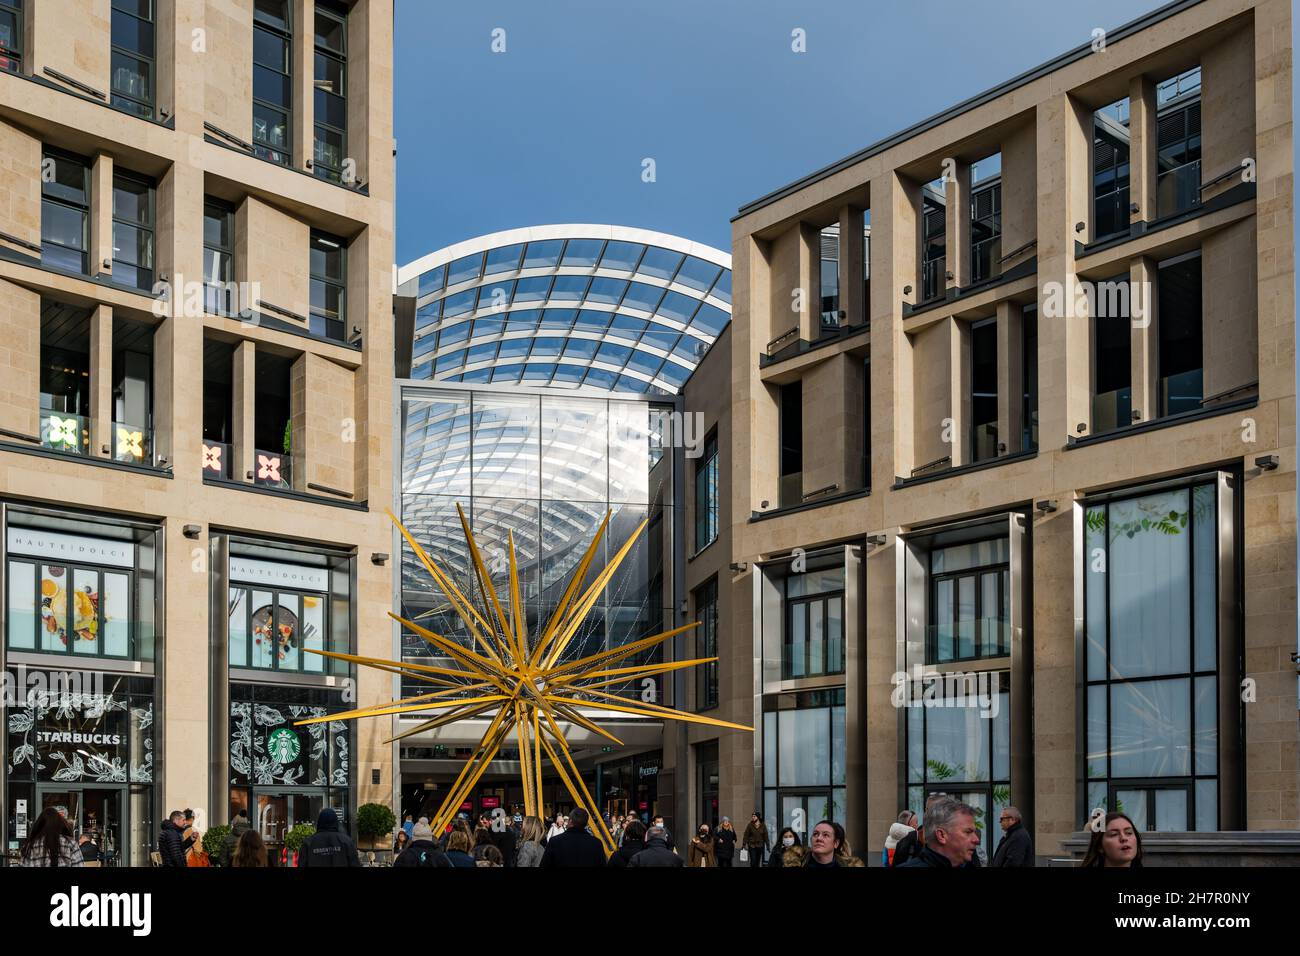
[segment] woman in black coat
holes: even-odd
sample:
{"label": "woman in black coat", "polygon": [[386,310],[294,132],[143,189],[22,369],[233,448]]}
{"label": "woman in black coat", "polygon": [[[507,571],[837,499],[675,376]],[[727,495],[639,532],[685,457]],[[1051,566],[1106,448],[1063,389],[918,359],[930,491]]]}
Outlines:
{"label": "woman in black coat", "polygon": [[[784,866],[783,854],[787,846],[800,846],[801,842],[798,833],[790,827],[783,828],[774,845],[767,866],[779,868]],[[791,840],[789,844],[784,841]]]}
{"label": "woman in black coat", "polygon": [[617,851],[609,857],[606,863],[607,867],[627,867],[633,856],[645,848],[645,835],[648,829],[640,820],[634,820],[624,828],[622,843]]}

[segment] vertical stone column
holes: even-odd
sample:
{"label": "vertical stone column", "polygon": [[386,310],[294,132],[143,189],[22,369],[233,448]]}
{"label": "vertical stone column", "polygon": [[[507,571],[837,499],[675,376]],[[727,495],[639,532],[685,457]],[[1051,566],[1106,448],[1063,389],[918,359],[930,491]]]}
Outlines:
{"label": "vertical stone column", "polygon": [[1129,214],[1130,223],[1154,220],[1157,216],[1157,135],[1155,82],[1147,76],[1137,76],[1130,81],[1129,92],[1130,114],[1130,204],[1136,204],[1137,210]]}
{"label": "vertical stone column", "polygon": [[293,40],[290,51],[293,89],[292,104],[293,111],[291,137],[294,167],[301,170],[309,169],[308,163],[314,156],[314,0],[292,0]]}
{"label": "vertical stone column", "polygon": [[243,482],[254,466],[256,354],[256,344],[250,340],[244,340],[236,346],[232,360],[232,420],[234,435],[232,454],[233,478]]}
{"label": "vertical stone column", "polygon": [[839,213],[839,307],[845,314],[843,325],[856,326],[864,322],[869,311],[869,304],[864,301],[864,221],[863,210],[852,206],[845,206]]}
{"label": "vertical stone column", "polygon": [[1021,441],[1024,426],[1022,400],[1024,391],[1023,370],[1023,314],[1021,304],[1011,301],[1002,301],[997,308],[998,402],[998,441],[1006,450],[1002,453],[1013,454],[1022,450]]}
{"label": "vertical stone column", "polygon": [[799,287],[802,291],[801,308],[798,313],[799,339],[814,340],[820,333],[820,229],[800,222],[797,237],[797,255]]}
{"label": "vertical stone column", "polygon": [[33,438],[39,438],[40,423],[39,406],[40,384],[40,294],[10,282],[0,279],[0,365],[6,372],[0,376],[0,429]]}
{"label": "vertical stone column", "polygon": [[914,420],[913,346],[903,329],[901,306],[904,286],[913,286],[915,300],[917,296],[917,237],[919,188],[892,173],[872,182],[871,300],[868,304],[871,324],[872,388],[872,487],[884,489],[893,484],[896,475],[907,475],[914,466]]}
{"label": "vertical stone column", "polygon": [[112,377],[113,337],[113,314],[110,306],[98,305],[90,316],[90,389],[91,395],[89,452],[91,456],[113,458],[115,437],[112,427],[113,415]]}
{"label": "vertical stone column", "polygon": [[[1130,370],[1131,404],[1135,420],[1148,421],[1158,418],[1158,346],[1157,269],[1155,260],[1150,257],[1140,257],[1131,261],[1129,278]],[[1100,314],[1093,321],[1111,323],[1124,321],[1121,317]]]}
{"label": "vertical stone column", "polygon": [[101,153],[96,156],[90,169],[90,203],[89,274],[95,276],[110,274],[113,255],[112,216],[113,192],[113,160],[111,156]]}
{"label": "vertical stone column", "polygon": [[970,221],[969,214],[970,192],[970,167],[968,163],[957,161],[953,178],[946,181],[946,215],[945,232],[946,254],[945,268],[953,277],[944,284],[946,288],[963,288],[970,284]]}
{"label": "vertical stone column", "polygon": [[951,421],[947,429],[950,440],[951,465],[955,467],[970,463],[971,450],[968,432],[972,418],[971,357],[971,335],[969,322],[952,317],[944,321],[949,356],[948,369],[948,391]]}

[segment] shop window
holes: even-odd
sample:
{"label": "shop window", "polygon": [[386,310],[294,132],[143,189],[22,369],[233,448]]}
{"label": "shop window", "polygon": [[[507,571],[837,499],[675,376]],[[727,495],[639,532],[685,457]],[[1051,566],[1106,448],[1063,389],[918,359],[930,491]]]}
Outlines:
{"label": "shop window", "polygon": [[848,815],[845,786],[845,689],[830,689],[764,697],[763,705],[762,742],[763,753],[762,772],[764,817],[770,835],[775,839],[783,827],[790,826],[800,834],[801,843],[805,845],[813,826],[824,818],[846,824]]}
{"label": "shop window", "polygon": [[1006,537],[936,548],[929,554],[930,624],[926,650],[927,664],[944,664],[959,661],[1003,657],[1010,653],[1009,620],[1009,546]]}
{"label": "shop window", "polygon": [[1213,481],[1087,505],[1084,516],[1086,676],[1085,721],[1087,732],[1087,807],[1103,806],[1128,814],[1138,829],[1176,831],[1218,829],[1218,681],[1218,530],[1222,520]]}
{"label": "shop window", "polygon": [[842,566],[825,570],[791,575],[785,579],[785,612],[781,660],[783,680],[789,680],[844,673],[844,572]]}
{"label": "shop window", "polygon": [[310,651],[322,651],[331,647],[327,635],[327,617],[328,595],[322,592],[267,590],[238,585],[229,587],[229,663],[231,667],[247,667],[311,673],[326,673],[328,658]]}

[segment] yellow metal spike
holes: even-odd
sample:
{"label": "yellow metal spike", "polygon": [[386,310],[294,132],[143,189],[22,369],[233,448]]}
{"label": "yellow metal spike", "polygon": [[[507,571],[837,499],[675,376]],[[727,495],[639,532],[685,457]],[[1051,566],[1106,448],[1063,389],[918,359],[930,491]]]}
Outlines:
{"label": "yellow metal spike", "polygon": [[508,555],[509,565],[512,636],[514,640],[513,652],[519,669],[525,670],[527,645],[528,639],[525,607],[521,596],[513,529],[508,534]]}
{"label": "yellow metal spike", "polygon": [[419,724],[415,727],[397,734],[381,742],[386,745],[398,740],[464,719],[475,717],[492,708],[494,704],[490,703],[472,707],[462,711],[451,711]]}
{"label": "yellow metal spike", "polygon": [[541,673],[539,677],[548,681],[569,673],[600,663],[617,661],[663,642],[679,634],[699,626],[699,622],[692,622],[680,627],[615,648],[600,652],[581,659],[562,664]]}
{"label": "yellow metal spike", "polygon": [[467,618],[460,605],[464,605],[465,611],[476,620],[483,630],[490,630],[488,623],[458,589],[448,575],[442,572],[391,511],[387,511],[389,516],[405,539],[411,546],[419,559],[442,589],[449,602],[462,618]]}
{"label": "yellow metal spike", "polygon": [[507,695],[490,695],[485,697],[475,697],[452,701],[429,702],[405,706],[390,706],[363,708],[351,711],[300,720],[295,722],[294,726],[303,726],[335,720],[347,720],[370,716],[380,716],[410,712],[417,712],[421,710],[509,700]]}
{"label": "yellow metal spike", "polygon": [[[510,630],[486,566],[483,561],[475,539],[461,505],[457,502],[456,507],[468,546],[471,558],[480,586],[486,597],[490,598],[490,605],[500,626],[500,635],[508,634]],[[500,651],[505,651],[493,628],[492,636]]]}
{"label": "yellow metal spike", "polygon": [[574,595],[578,592],[597,551],[612,514],[608,509],[606,515],[587,549],[561,599],[529,659],[529,666],[536,666],[562,620]]}
{"label": "yellow metal spike", "polygon": [[[605,702],[601,703],[589,701],[584,701],[547,694],[547,702],[568,704],[574,706],[590,706],[605,710],[609,710],[644,716],[665,717],[687,722],[740,730],[753,731],[753,727],[705,717],[669,708],[659,708],[655,705],[641,704],[634,706]],[[591,692],[614,701],[626,700],[615,696],[597,691]]]}

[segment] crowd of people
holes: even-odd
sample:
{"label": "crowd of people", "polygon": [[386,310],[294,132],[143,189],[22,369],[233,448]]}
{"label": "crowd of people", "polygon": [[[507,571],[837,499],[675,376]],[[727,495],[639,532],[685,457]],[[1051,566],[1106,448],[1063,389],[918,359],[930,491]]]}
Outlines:
{"label": "crowd of people", "polygon": [[[715,830],[704,822],[681,848],[661,816],[655,816],[647,827],[638,814],[608,815],[604,822],[617,848],[611,855],[593,831],[586,811],[580,808],[556,815],[549,825],[536,816],[479,816],[476,826],[462,813],[440,834],[435,834],[426,816],[415,821],[409,813],[395,834],[393,867],[520,867],[555,868],[601,867],[861,867],[866,864],[853,853],[842,825],[829,819],[816,823],[804,844],[800,833],[787,825],[772,839],[760,812],[755,811],[741,834],[725,816]],[[892,868],[1032,867],[1036,864],[1031,838],[1017,807],[1003,807],[999,819],[1002,834],[990,862],[984,858],[979,810],[947,795],[935,794],[926,803],[923,826],[914,812],[906,809],[890,827],[882,852],[881,865]],[[174,810],[163,824],[158,843],[159,864],[166,867],[210,866],[265,867],[271,863],[268,846],[243,809],[238,809],[214,861],[203,849],[192,810]],[[77,837],[62,811],[47,806],[37,818],[21,850],[22,866],[57,867],[92,865],[98,860],[97,845],[88,831]],[[1081,867],[1142,867],[1141,831],[1125,813],[1097,811],[1087,823],[1091,836]],[[319,815],[315,832],[304,840],[296,853],[281,849],[281,866],[318,867],[361,867],[356,844],[340,826],[334,809],[326,808]]]}

